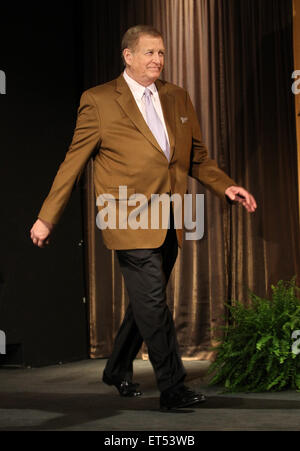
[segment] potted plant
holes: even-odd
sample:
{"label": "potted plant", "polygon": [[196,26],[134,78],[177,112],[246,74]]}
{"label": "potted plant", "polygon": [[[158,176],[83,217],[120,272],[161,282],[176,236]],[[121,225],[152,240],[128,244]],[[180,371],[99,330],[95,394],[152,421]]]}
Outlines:
{"label": "potted plant", "polygon": [[254,293],[250,293],[250,306],[245,306],[238,302],[228,306],[230,317],[229,324],[224,327],[224,337],[221,343],[217,348],[217,355],[209,370],[209,375],[214,374],[209,385],[223,384],[226,391],[235,392],[239,391],[248,392],[278,391],[291,388],[300,390],[300,345],[298,348],[300,333],[300,301],[296,293],[300,291],[296,285],[295,278],[288,282],[280,281],[276,286],[272,286],[272,295],[271,300],[258,297]]}

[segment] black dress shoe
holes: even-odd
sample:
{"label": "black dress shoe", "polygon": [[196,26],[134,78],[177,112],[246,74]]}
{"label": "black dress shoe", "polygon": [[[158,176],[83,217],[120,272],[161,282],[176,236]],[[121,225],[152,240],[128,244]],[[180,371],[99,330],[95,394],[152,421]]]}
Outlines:
{"label": "black dress shoe", "polygon": [[204,395],[200,393],[197,393],[185,386],[164,392],[161,393],[160,400],[160,410],[165,411],[192,406],[200,403],[206,401],[206,399]]}
{"label": "black dress shoe", "polygon": [[125,380],[119,382],[108,377],[104,371],[103,377],[102,379],[104,383],[111,386],[114,385],[117,389],[122,397],[138,397],[142,395],[142,391],[138,390],[139,384],[133,384],[131,381]]}

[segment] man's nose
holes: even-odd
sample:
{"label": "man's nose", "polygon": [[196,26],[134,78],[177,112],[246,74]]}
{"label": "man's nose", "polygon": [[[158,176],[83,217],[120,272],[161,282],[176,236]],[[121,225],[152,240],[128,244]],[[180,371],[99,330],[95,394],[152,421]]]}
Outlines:
{"label": "man's nose", "polygon": [[161,61],[159,53],[154,53],[153,56],[153,61],[157,64],[161,64]]}

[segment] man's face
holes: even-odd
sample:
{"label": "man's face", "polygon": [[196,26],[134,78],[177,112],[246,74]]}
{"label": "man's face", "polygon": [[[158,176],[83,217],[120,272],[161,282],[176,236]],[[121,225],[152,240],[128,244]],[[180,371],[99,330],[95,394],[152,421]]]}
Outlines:
{"label": "man's face", "polygon": [[136,81],[144,86],[149,86],[159,78],[164,66],[164,61],[165,49],[163,41],[160,37],[154,37],[147,35],[141,35],[134,51],[129,49],[125,49],[123,54],[127,65],[126,70],[129,76],[130,76]]}

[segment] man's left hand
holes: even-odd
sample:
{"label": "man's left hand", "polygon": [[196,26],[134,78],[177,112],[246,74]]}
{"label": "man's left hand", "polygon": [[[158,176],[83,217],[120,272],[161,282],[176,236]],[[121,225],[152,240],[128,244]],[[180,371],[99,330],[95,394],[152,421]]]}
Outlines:
{"label": "man's left hand", "polygon": [[243,205],[249,213],[254,213],[257,207],[257,206],[256,202],[254,198],[248,191],[241,187],[237,186],[230,186],[225,192],[226,196],[233,202],[237,202]]}

